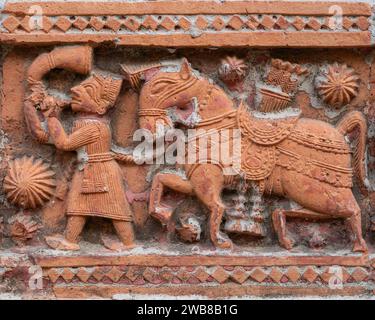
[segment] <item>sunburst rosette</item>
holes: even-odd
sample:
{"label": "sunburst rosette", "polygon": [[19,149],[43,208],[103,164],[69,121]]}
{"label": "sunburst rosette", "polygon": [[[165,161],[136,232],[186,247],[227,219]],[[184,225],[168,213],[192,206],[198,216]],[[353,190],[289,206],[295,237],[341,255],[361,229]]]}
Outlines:
{"label": "sunburst rosette", "polygon": [[248,69],[248,65],[243,60],[236,57],[229,57],[229,56],[222,60],[222,61],[218,71],[219,78],[225,83],[233,84],[233,83],[242,81],[245,77]]}
{"label": "sunburst rosette", "polygon": [[319,94],[327,105],[335,109],[338,109],[350,103],[358,94],[360,82],[360,78],[358,74],[353,69],[349,67],[346,64],[340,65],[336,63],[335,64],[328,66],[328,70],[321,76],[317,80],[317,89]]}
{"label": "sunburst rosette", "polygon": [[9,169],[4,181],[3,187],[9,202],[24,209],[34,209],[41,206],[52,198],[56,185],[55,178],[54,180],[55,173],[50,169],[49,165],[45,164],[41,159],[36,159],[33,157],[24,156],[24,157],[11,161],[9,165]]}

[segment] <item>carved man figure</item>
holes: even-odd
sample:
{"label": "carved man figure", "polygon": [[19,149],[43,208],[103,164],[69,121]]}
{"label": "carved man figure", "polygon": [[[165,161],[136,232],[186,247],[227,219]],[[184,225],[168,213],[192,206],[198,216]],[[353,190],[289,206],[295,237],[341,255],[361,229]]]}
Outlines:
{"label": "carved man figure", "polygon": [[73,126],[72,133],[68,135],[54,112],[50,113],[48,117],[48,126],[50,138],[58,149],[68,151],[77,151],[79,165],[74,174],[67,200],[67,212],[68,219],[65,237],[59,236],[51,236],[46,238],[48,245],[55,249],[68,250],[79,250],[78,239],[83,229],[88,217],[93,216],[111,219],[119,237],[126,248],[131,247],[134,242],[134,234],[132,222],[132,212],[126,199],[121,170],[110,151],[111,145],[111,133],[109,121],[105,115],[110,108],[114,106],[121,88],[122,81],[109,76],[94,75],[72,89],[71,109],[78,114]]}

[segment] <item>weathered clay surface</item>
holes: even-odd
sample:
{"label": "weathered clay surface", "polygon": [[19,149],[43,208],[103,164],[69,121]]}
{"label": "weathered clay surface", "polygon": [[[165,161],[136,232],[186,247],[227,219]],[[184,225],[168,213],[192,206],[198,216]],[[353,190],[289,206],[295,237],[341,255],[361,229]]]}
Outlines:
{"label": "weathered clay surface", "polygon": [[[366,1],[361,2],[275,1],[272,6],[262,1],[156,1],[78,2],[27,2],[7,1],[2,9],[0,23],[1,117],[0,130],[0,295],[36,299],[73,298],[119,298],[131,295],[163,295],[217,298],[257,296],[332,296],[371,297],[375,289],[375,87],[375,75],[372,26],[374,8]],[[210,135],[208,130],[219,130],[219,139],[225,139],[233,157],[238,140],[232,137],[239,131],[240,142],[240,169],[208,154],[204,161],[164,163],[173,140],[169,140],[160,155],[140,158],[136,152],[141,140],[134,138],[140,128],[148,131],[156,146],[162,129],[179,131],[186,140],[181,149],[200,155],[194,141]],[[216,149],[212,138],[208,144],[208,151]]]}

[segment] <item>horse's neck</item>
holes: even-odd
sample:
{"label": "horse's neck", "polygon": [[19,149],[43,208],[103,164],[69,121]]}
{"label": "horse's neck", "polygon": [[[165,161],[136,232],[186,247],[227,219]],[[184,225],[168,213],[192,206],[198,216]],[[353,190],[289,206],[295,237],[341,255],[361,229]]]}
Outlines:
{"label": "horse's neck", "polygon": [[215,85],[209,85],[207,90],[203,90],[207,92],[202,94],[199,100],[199,111],[200,117],[202,121],[223,115],[224,116],[230,112],[235,110],[234,103],[231,99],[222,89]]}

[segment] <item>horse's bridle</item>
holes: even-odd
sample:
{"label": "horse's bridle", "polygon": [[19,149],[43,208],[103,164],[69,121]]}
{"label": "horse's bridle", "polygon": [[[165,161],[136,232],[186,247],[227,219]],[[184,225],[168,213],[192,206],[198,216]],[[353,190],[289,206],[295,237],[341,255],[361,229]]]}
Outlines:
{"label": "horse's bridle", "polygon": [[[163,109],[158,109],[154,107],[154,108],[143,109],[139,111],[139,118],[146,117],[156,117],[168,123],[170,122],[170,118],[168,117],[167,110]],[[216,116],[205,120],[198,124],[197,127],[202,128],[215,123],[222,122],[224,116],[224,120],[228,115],[231,119],[237,112],[237,110],[232,111],[227,113],[228,114]],[[213,83],[208,83],[205,97],[198,103],[199,109],[203,108],[207,105],[214,87]],[[231,122],[230,124],[226,124],[222,127],[219,127],[219,129],[228,128],[232,128],[234,124]],[[191,82],[193,83],[189,83],[190,86],[195,84],[198,82],[196,81]],[[182,91],[180,86],[176,92]],[[205,91],[205,88],[200,89]],[[186,83],[185,85],[181,87],[187,86]],[[171,93],[175,95],[175,92]]]}

